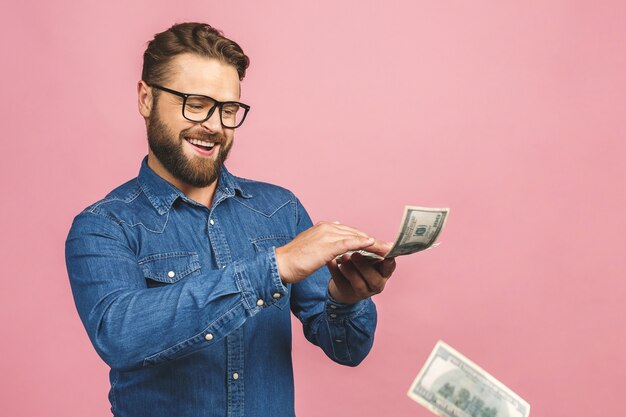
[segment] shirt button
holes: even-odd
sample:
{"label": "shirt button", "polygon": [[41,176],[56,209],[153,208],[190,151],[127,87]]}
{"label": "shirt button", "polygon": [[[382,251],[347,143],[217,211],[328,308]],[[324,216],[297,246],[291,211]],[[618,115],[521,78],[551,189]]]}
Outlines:
{"label": "shirt button", "polygon": [[337,315],[333,313],[334,314],[330,314],[331,319],[332,318],[336,318],[337,316]]}
{"label": "shirt button", "polygon": [[205,335],[205,340],[210,341],[215,337],[210,333],[209,333]]}
{"label": "shirt button", "polygon": [[264,301],[261,299],[259,299],[256,304],[258,305],[256,306],[262,306],[264,305]]}
{"label": "shirt button", "polygon": [[167,275],[168,275],[169,278],[173,278],[175,276],[175,272],[173,271],[169,271]]}
{"label": "shirt button", "polygon": [[214,220],[212,219],[210,219],[209,223],[212,225],[214,225]]}
{"label": "shirt button", "polygon": [[239,377],[239,375],[236,371],[232,376],[234,380],[237,380]]}
{"label": "shirt button", "polygon": [[335,309],[338,307],[336,305],[332,305],[331,303],[330,307],[331,309]]}
{"label": "shirt button", "polygon": [[344,342],[340,339],[336,339],[335,342],[340,343]]}
{"label": "shirt button", "polygon": [[279,293],[275,293],[271,296],[275,299],[277,299],[281,297],[281,294]]}

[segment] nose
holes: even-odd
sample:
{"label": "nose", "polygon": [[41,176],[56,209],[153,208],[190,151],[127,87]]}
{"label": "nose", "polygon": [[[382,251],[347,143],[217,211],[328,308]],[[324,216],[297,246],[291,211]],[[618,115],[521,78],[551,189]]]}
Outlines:
{"label": "nose", "polygon": [[221,132],[222,126],[220,116],[220,108],[216,105],[212,110],[210,115],[208,119],[200,124],[209,131],[213,133]]}

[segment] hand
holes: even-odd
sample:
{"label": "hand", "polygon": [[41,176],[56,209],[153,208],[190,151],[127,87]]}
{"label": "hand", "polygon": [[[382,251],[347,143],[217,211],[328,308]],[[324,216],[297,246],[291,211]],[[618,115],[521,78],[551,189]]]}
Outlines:
{"label": "hand", "polygon": [[[374,261],[365,257],[358,253],[350,255],[343,255],[341,265],[334,260],[327,263],[331,273],[331,279],[329,283],[329,294],[337,301],[346,304],[353,304],[360,300],[368,298],[383,291],[387,281],[390,277],[395,269],[396,265],[395,258],[391,258],[380,261]],[[393,245],[390,243],[389,248]]]}
{"label": "hand", "polygon": [[279,273],[284,283],[295,283],[305,278],[324,265],[330,262],[337,256],[349,251],[365,249],[370,252],[384,255],[389,249],[388,244],[377,240],[354,228],[335,222],[320,222],[296,236],[291,242],[275,250]]}

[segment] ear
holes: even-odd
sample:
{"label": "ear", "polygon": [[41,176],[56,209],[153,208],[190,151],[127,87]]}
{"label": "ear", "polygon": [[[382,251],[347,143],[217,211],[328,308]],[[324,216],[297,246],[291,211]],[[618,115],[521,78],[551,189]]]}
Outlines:
{"label": "ear", "polygon": [[140,80],[137,85],[138,101],[138,108],[141,115],[146,119],[150,116],[153,104],[153,100],[152,89],[142,80]]}

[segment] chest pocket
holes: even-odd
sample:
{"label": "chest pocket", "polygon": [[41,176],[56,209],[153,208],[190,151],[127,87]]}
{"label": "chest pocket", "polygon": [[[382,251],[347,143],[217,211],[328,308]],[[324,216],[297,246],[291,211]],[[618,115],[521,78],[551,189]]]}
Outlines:
{"label": "chest pocket", "polygon": [[[271,235],[269,236],[264,236],[256,238],[251,240],[252,245],[257,253],[269,251],[273,247],[279,247],[284,245],[291,241],[292,237],[285,235]],[[282,309],[289,305],[289,296],[285,296],[280,298],[277,302],[272,305]],[[288,284],[286,285],[290,292],[290,285]]]}
{"label": "chest pocket", "polygon": [[173,252],[161,253],[150,255],[139,260],[138,262],[142,270],[147,283],[149,287],[153,287],[176,283],[185,277],[194,274],[199,274],[200,270],[200,262],[197,252],[179,252]]}

